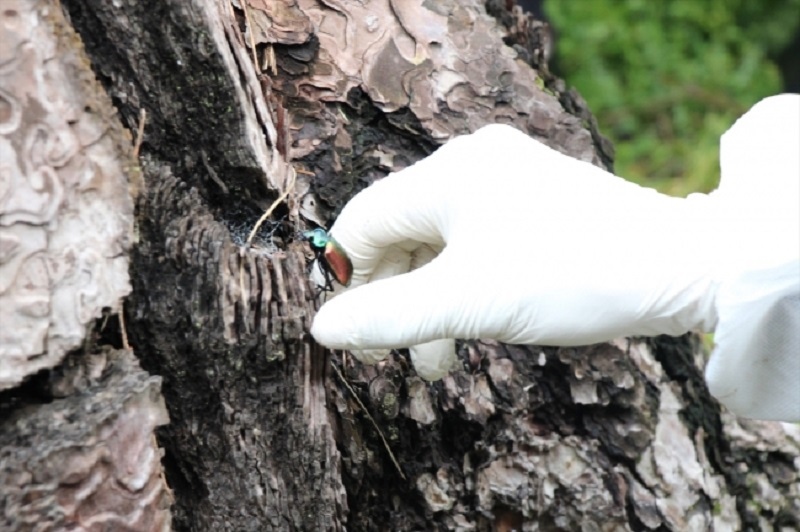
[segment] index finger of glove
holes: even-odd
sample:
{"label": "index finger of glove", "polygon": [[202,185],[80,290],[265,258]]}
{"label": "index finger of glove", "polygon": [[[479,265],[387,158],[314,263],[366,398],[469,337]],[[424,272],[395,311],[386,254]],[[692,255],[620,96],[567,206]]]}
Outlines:
{"label": "index finger of glove", "polygon": [[444,200],[445,184],[440,176],[448,170],[435,155],[406,169],[386,177],[360,192],[347,204],[331,229],[331,235],[343,246],[354,266],[353,285],[359,285],[368,281],[390,247],[397,246],[410,255],[426,244],[441,248],[446,240],[446,204]]}

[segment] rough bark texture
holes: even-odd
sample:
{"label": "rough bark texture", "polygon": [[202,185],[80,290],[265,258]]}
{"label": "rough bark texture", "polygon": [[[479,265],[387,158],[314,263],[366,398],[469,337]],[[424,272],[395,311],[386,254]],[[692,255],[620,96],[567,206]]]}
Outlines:
{"label": "rough bark texture", "polygon": [[[92,66],[129,128],[134,131],[142,108],[149,113],[140,162],[145,185],[137,204],[138,242],[131,254],[133,291],[125,307],[131,342],[145,370],[161,377],[171,423],[159,430],[167,479],[175,494],[172,525],[181,530],[623,530],[790,529],[800,527],[800,436],[796,427],[741,421],[722,411],[703,385],[701,349],[693,337],[624,340],[575,350],[511,346],[484,341],[461,342],[458,354],[464,367],[434,385],[417,378],[402,352],[373,368],[360,365],[348,355],[321,350],[307,334],[316,304],[307,276],[308,250],[295,239],[299,229],[330,222],[348,198],[377,178],[420,159],[452,135],[469,132],[489,122],[508,122],[567,154],[608,167],[613,156],[581,98],[546,71],[547,31],[503,2],[361,2],[169,0],[155,3],[61,0],[92,58]],[[260,215],[284,192],[288,194],[263,224],[251,246],[244,241]],[[133,381],[154,406],[153,385],[133,364],[126,365]],[[7,400],[9,410],[22,403],[21,392]],[[38,428],[32,432],[45,441],[58,438]]]}
{"label": "rough bark texture", "polygon": [[0,391],[0,453],[0,530],[169,530],[171,496],[161,470],[162,453],[154,438],[155,426],[169,422],[158,379],[141,370],[132,352],[99,345],[107,321],[98,322],[96,333],[86,335],[104,310],[119,310],[122,297],[129,293],[128,267],[133,228],[133,200],[141,183],[131,155],[131,138],[120,124],[103,88],[97,83],[79,41],[55,3],[8,0],[0,11]]}
{"label": "rough bark texture", "polygon": [[119,301],[129,292],[128,259],[133,223],[133,200],[125,172],[131,167],[130,138],[114,118],[114,111],[95,79],[75,37],[55,7],[23,1],[8,1],[0,16],[0,245],[0,390],[19,384],[26,375],[57,365],[68,351],[82,344],[87,325],[99,316],[103,307],[119,308]]}
{"label": "rough bark texture", "polygon": [[142,371],[131,351],[105,349],[92,356],[77,355],[69,357],[57,375],[50,379],[50,385],[64,395],[46,403],[16,408],[13,414],[2,420],[3,429],[0,433],[0,527],[4,530],[117,530],[121,531],[170,530],[172,496],[164,481],[161,463],[162,453],[154,439],[155,426],[169,422],[160,391],[160,380]]}

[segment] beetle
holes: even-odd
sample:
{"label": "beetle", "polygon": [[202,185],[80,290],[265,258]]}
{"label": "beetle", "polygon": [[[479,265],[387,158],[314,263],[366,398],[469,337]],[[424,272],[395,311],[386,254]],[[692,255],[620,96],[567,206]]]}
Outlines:
{"label": "beetle", "polygon": [[302,232],[302,238],[309,243],[325,279],[325,285],[320,289],[325,292],[334,290],[332,284],[333,280],[346,287],[350,284],[353,272],[353,264],[342,246],[322,228]]}

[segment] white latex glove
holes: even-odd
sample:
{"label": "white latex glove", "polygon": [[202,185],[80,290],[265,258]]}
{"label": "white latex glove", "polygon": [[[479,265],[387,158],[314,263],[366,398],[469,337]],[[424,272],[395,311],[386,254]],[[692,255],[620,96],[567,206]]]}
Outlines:
{"label": "white latex glove", "polygon": [[739,227],[730,227],[731,238],[735,243],[737,230],[748,236],[739,243],[741,251],[728,277],[721,283],[716,302],[719,314],[719,324],[715,332],[716,347],[706,368],[705,376],[711,393],[734,412],[747,417],[800,422],[800,94],[786,94],[765,99],[752,108],[721,139],[721,184],[713,196],[730,210],[728,218],[736,220]]}
{"label": "white latex glove", "polygon": [[[311,332],[325,346],[351,350],[363,362],[375,362],[387,354],[383,349],[411,346],[416,370],[427,379],[441,378],[455,361],[453,338],[490,338],[516,344],[583,345],[627,335],[682,334],[692,329],[713,330],[717,322],[716,294],[720,284],[750,268],[770,266],[797,255],[797,229],[788,226],[798,207],[782,195],[770,193],[780,206],[721,190],[714,194],[672,198],[631,183],[598,168],[559,153],[508,126],[490,125],[471,135],[453,139],[428,158],[369,187],[347,204],[331,232],[354,261],[352,288],[322,305]],[[757,156],[746,165],[759,180],[766,161]],[[738,146],[736,155],[743,158],[748,146]],[[798,159],[796,146],[787,151]]]}

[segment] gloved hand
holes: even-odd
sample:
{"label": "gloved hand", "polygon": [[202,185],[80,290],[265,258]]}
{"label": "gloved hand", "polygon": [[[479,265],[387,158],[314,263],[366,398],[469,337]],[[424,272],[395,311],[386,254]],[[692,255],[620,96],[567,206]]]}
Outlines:
{"label": "gloved hand", "polygon": [[[453,139],[428,158],[365,189],[346,206],[330,232],[348,253],[355,267],[351,289],[333,298],[318,311],[311,332],[325,346],[350,350],[363,362],[379,361],[391,348],[409,347],[418,373],[429,380],[443,377],[454,360],[454,338],[490,338],[516,344],[583,345],[627,335],[682,334],[692,329],[713,330],[718,319],[715,298],[719,286],[744,268],[776,264],[787,257],[786,218],[773,211],[767,217],[741,206],[745,195],[723,192],[677,199],[631,183],[587,163],[570,158],[507,126],[492,124],[471,135]],[[748,161],[748,169],[765,162]]]}

